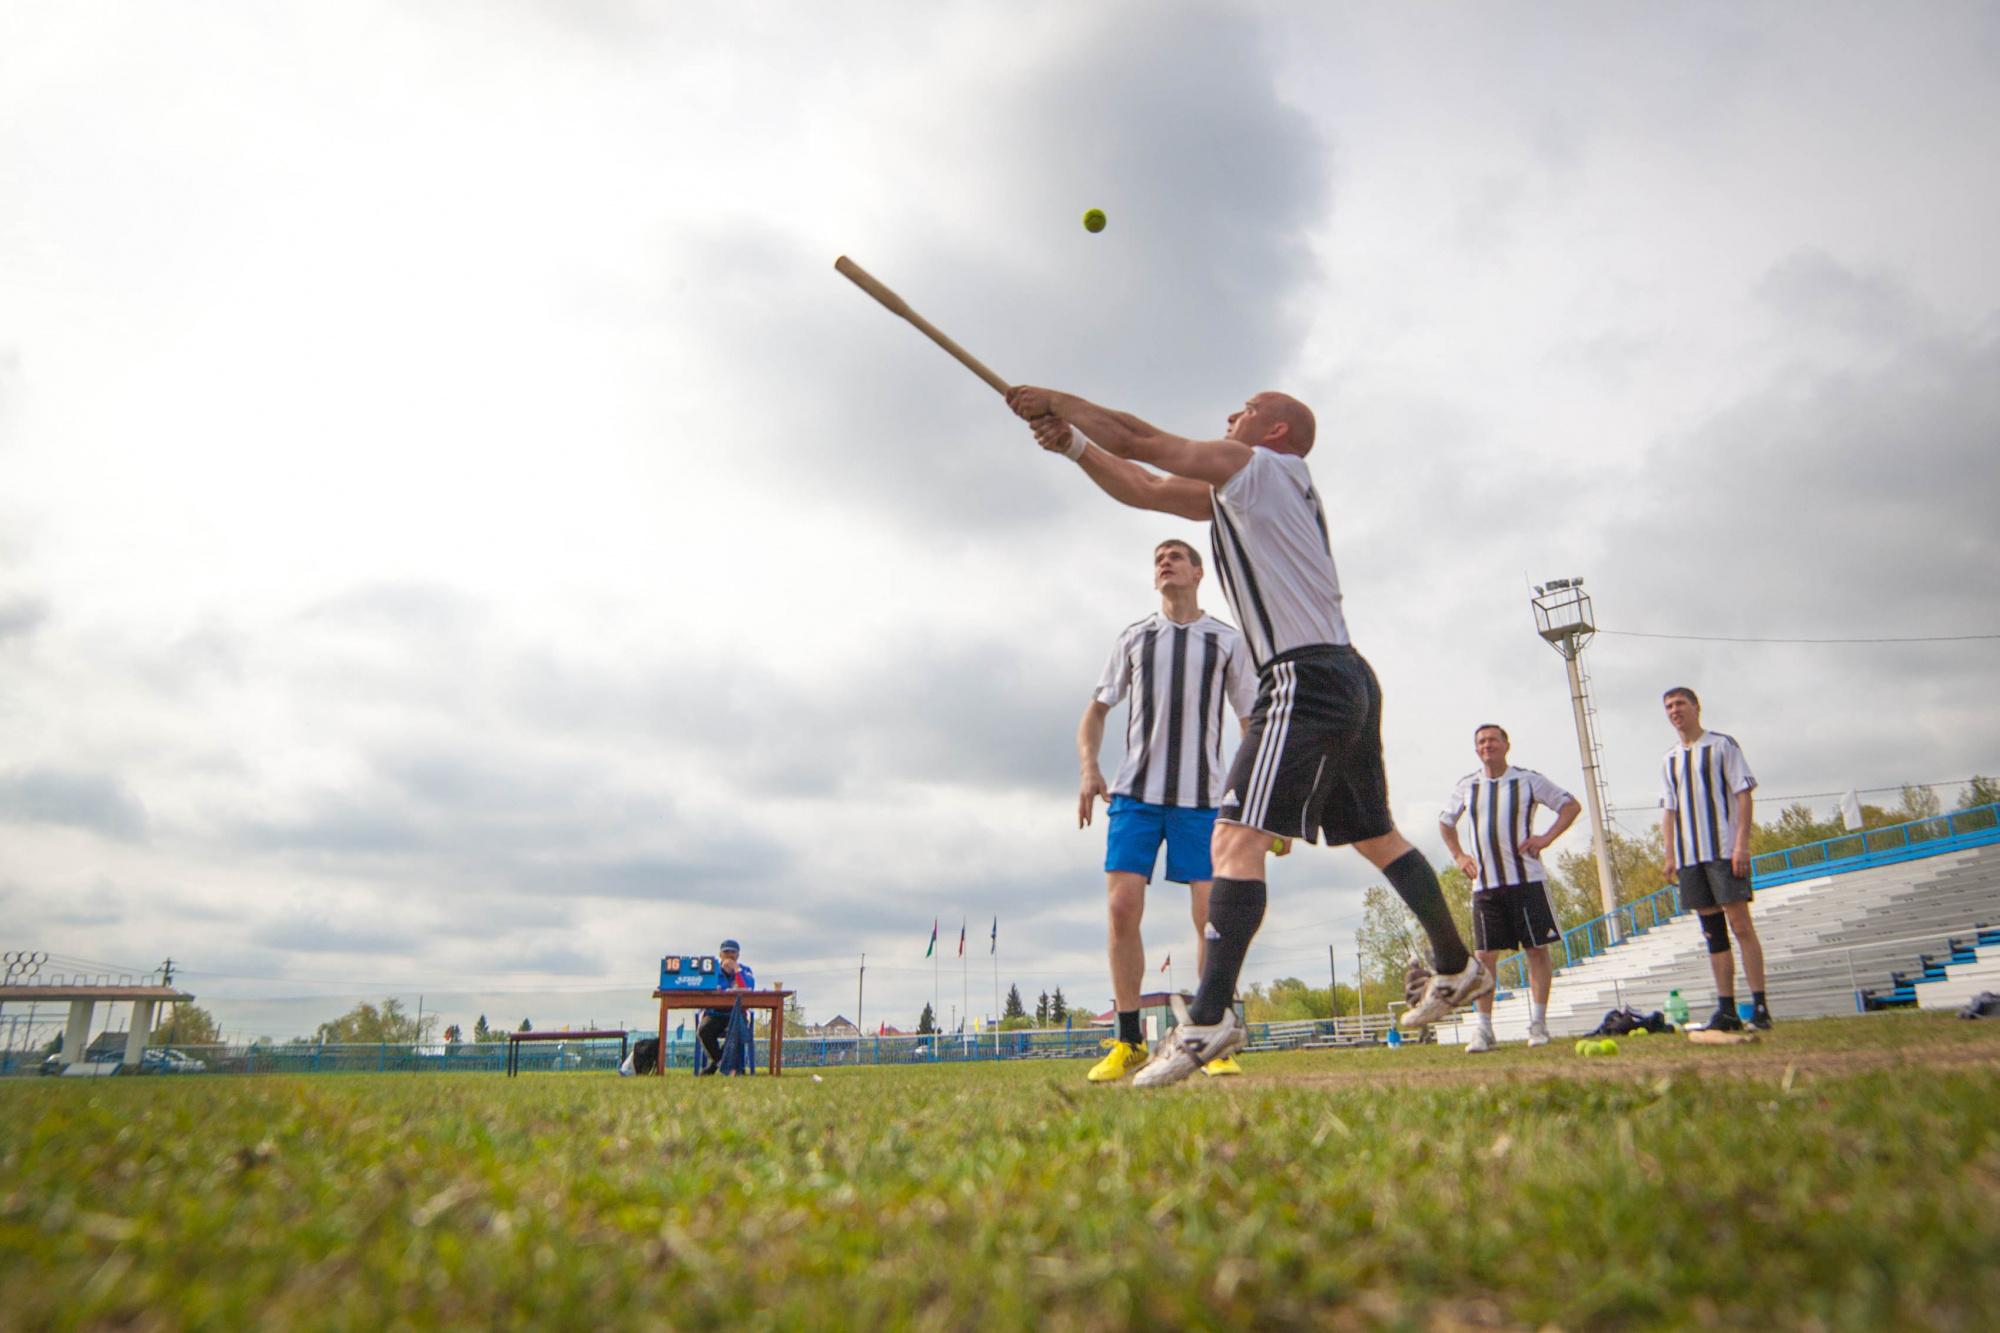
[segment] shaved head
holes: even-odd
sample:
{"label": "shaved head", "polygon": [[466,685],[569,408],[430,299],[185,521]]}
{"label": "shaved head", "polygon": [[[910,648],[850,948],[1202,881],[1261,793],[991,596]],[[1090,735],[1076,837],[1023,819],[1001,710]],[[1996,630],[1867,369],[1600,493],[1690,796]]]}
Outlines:
{"label": "shaved head", "polygon": [[1315,418],[1310,408],[1291,396],[1273,391],[1268,391],[1258,396],[1259,404],[1270,417],[1274,424],[1282,424],[1288,427],[1282,445],[1284,451],[1302,457],[1308,454],[1313,446],[1316,429]]}

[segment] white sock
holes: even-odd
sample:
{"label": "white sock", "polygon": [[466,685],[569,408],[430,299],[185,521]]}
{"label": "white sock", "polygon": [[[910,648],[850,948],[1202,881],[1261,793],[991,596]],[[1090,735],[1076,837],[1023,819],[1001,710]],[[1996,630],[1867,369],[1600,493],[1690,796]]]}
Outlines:
{"label": "white sock", "polygon": [[1546,1003],[1537,1003],[1531,1000],[1529,1005],[1531,1018],[1531,1022],[1535,1024],[1541,1024],[1545,1022],[1546,1014]]}
{"label": "white sock", "polygon": [[1491,1014],[1481,1013],[1478,1018],[1478,1023],[1481,1033],[1490,1038],[1494,1036]]}

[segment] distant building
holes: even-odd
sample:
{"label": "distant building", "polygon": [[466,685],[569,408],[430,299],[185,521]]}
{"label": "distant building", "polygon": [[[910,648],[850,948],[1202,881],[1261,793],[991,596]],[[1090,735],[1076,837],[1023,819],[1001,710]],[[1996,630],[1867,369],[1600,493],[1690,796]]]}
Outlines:
{"label": "distant building", "polygon": [[808,1025],[804,1028],[805,1035],[817,1037],[840,1038],[854,1038],[860,1035],[859,1028],[855,1023],[841,1015],[837,1015],[824,1024]]}

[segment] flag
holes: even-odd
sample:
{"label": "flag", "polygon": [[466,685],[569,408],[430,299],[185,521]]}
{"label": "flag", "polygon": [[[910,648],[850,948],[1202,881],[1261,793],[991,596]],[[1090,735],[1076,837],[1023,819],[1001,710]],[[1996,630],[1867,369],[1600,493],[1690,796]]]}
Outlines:
{"label": "flag", "polygon": [[938,934],[938,923],[934,917],[933,930],[929,943],[927,946],[925,957],[929,957],[933,956]]}
{"label": "flag", "polygon": [[1844,826],[1849,831],[1860,830],[1865,824],[1857,790],[1851,789],[1842,797],[1841,808]]}
{"label": "flag", "polygon": [[1169,952],[1159,970],[1162,973],[1169,972],[1171,965],[1171,955]]}
{"label": "flag", "polygon": [[989,951],[990,954],[997,954],[997,915],[994,919],[990,939],[991,941]]}
{"label": "flag", "polygon": [[958,956],[964,958],[966,938],[966,922],[962,917],[961,933],[958,945]]}

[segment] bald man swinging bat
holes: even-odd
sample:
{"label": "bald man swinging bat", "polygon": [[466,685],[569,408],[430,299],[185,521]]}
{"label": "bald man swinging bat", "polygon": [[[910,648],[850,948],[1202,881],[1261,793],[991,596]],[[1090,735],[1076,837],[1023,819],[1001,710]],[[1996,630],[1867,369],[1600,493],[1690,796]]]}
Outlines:
{"label": "bald man swinging bat", "polygon": [[1209,1062],[1240,1051],[1247,1036],[1232,1003],[1244,958],[1265,914],[1265,859],[1275,836],[1351,845],[1383,873],[1422,925],[1433,950],[1433,974],[1401,1026],[1418,1029],[1493,991],[1493,977],[1471,956],[1457,930],[1429,862],[1397,832],[1389,807],[1380,740],[1381,693],[1373,672],[1349,640],[1325,513],[1306,464],[1316,434],[1313,413],[1297,399],[1274,391],[1255,394],[1231,417],[1222,440],[1188,440],[1066,392],[1017,385],[1007,399],[1043,448],[1074,460],[1090,480],[1119,503],[1211,524],[1213,563],[1258,673],[1258,692],[1245,736],[1229,773],[1212,842],[1215,877],[1205,937],[1209,945],[1199,989],[1179,1024],[1132,1081],[1143,1088],[1180,1082]]}

